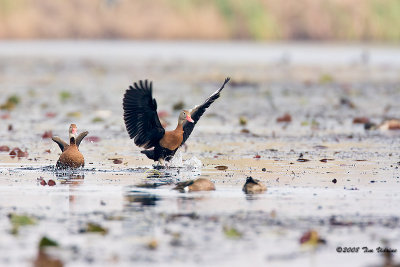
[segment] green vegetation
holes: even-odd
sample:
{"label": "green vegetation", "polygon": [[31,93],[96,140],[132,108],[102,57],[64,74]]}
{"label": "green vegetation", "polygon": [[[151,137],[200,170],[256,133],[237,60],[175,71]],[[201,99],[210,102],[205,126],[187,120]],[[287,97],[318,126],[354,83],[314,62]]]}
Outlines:
{"label": "green vegetation", "polygon": [[15,95],[13,95],[9,97],[8,98],[4,104],[0,105],[0,109],[5,110],[9,110],[9,111],[14,109],[20,102],[20,100],[19,96]]}
{"label": "green vegetation", "polygon": [[46,247],[57,247],[59,246],[57,242],[48,238],[46,236],[42,237],[42,238],[39,243],[39,248],[42,249]]}
{"label": "green vegetation", "polygon": [[[400,0],[354,0],[344,1],[340,0],[310,1],[303,0],[293,1],[259,0],[179,0],[131,1],[127,0],[113,1],[107,5],[105,0],[84,1],[80,6],[73,1],[22,0],[0,0],[0,38],[88,38],[183,39],[241,39],[264,40],[306,40],[383,41],[400,41]],[[49,10],[62,15],[68,20],[52,19],[52,28],[47,27]],[[81,14],[83,10],[91,10],[83,16],[75,16],[72,14]],[[140,24],[132,24],[132,14]]]}
{"label": "green vegetation", "polygon": [[19,228],[23,226],[32,225],[36,224],[36,222],[33,218],[26,215],[20,215],[12,213],[13,214],[9,214],[9,217],[12,227],[11,233],[15,235],[17,235],[19,232]]}

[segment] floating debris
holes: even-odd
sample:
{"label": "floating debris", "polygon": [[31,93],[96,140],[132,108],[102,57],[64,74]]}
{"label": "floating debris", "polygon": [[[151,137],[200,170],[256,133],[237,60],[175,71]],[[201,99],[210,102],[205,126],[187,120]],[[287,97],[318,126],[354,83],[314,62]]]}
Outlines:
{"label": "floating debris", "polygon": [[306,162],[311,161],[309,159],[305,159],[303,153],[300,153],[299,158],[296,160],[299,162]]}
{"label": "floating debris", "polygon": [[329,161],[334,161],[334,159],[326,158],[322,159],[319,161],[325,163]]}
{"label": "floating debris", "polygon": [[341,106],[345,106],[349,108],[354,109],[357,107],[355,105],[350,99],[343,97],[341,98],[340,99],[340,104]]}
{"label": "floating debris", "polygon": [[300,244],[305,245],[317,246],[317,245],[326,243],[326,240],[322,239],[319,235],[317,231],[313,230],[312,230],[305,232],[301,237],[299,241],[300,241]]}
{"label": "floating debris", "polygon": [[335,177],[332,181],[332,183],[336,184],[337,183],[337,179]]}

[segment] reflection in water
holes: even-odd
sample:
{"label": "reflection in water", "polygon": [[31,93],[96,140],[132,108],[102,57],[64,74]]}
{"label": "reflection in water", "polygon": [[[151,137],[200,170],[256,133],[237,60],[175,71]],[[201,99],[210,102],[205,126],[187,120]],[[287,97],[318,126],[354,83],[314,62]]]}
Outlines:
{"label": "reflection in water", "polygon": [[55,176],[56,176],[58,181],[62,184],[79,185],[83,183],[85,175],[83,171],[71,170],[67,171],[63,170],[65,171],[55,171]]}
{"label": "reflection in water", "polygon": [[129,193],[125,195],[126,205],[128,207],[137,207],[139,203],[139,207],[142,206],[155,206],[157,202],[158,201],[162,199],[155,194],[151,194],[139,191],[130,191]]}

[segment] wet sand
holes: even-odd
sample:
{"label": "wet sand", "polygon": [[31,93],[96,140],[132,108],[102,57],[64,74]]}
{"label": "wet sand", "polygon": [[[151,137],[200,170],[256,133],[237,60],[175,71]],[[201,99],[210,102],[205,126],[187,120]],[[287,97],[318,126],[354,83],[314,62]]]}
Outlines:
{"label": "wet sand", "polygon": [[[304,58],[297,62],[296,55],[314,47],[278,46],[259,45],[233,44],[217,58],[196,52],[196,45],[179,44],[172,44],[162,51],[163,44],[133,43],[103,43],[100,50],[94,43],[62,44],[49,42],[44,45],[49,49],[22,54],[16,52],[14,44],[1,43],[0,48],[0,105],[11,95],[17,94],[21,102],[11,111],[1,110],[0,144],[28,150],[28,158],[11,158],[6,151],[0,153],[0,265],[31,265],[37,254],[39,241],[44,235],[57,241],[60,247],[48,250],[53,257],[61,259],[66,266],[105,265],[187,265],[228,266],[261,265],[284,266],[381,266],[384,260],[383,253],[337,253],[337,247],[383,247],[386,239],[389,248],[400,249],[399,192],[400,147],[398,131],[365,130],[363,125],[352,123],[355,117],[366,117],[376,123],[400,114],[399,72],[396,49],[359,47],[341,48],[327,46],[316,50],[309,63]],[[152,161],[145,158],[129,139],[122,120],[122,96],[129,83],[145,77],[154,81],[154,95],[157,99],[159,110],[167,113],[168,128],[174,128],[178,112],[171,107],[180,100],[188,108],[198,104],[219,87],[225,76],[232,76],[232,82],[201,119],[181,153],[184,162],[166,170],[152,171]],[[46,130],[66,140],[69,123],[76,123],[79,131],[89,130],[91,137],[100,137],[99,141],[84,140],[79,148],[86,158],[85,169],[72,173],[60,173],[53,169],[60,152],[58,146],[49,139],[41,138]],[[182,193],[172,190],[174,183],[199,177],[208,178],[216,184],[216,192]],[[251,196],[243,194],[242,187],[248,175],[260,180],[268,187],[267,193]],[[29,216],[35,219],[36,224],[20,227],[18,235],[11,234],[10,213]],[[316,245],[300,245],[301,236],[313,228],[327,243]],[[109,230],[105,235],[84,232],[88,222],[94,222]],[[207,44],[211,55],[220,54],[222,44]],[[317,62],[326,51],[333,51],[333,61]],[[56,186],[40,186],[39,177],[55,180]],[[286,112],[291,115],[291,122],[277,122]],[[17,43],[18,52],[29,48],[29,43]],[[162,185],[156,188],[136,187],[142,183]],[[234,57],[240,50],[252,56]],[[258,51],[263,51],[264,59],[253,55]],[[113,164],[113,158],[121,159],[123,164]],[[217,170],[215,166],[227,166],[227,170]],[[240,117],[248,122],[240,126]],[[393,261],[400,261],[396,252]],[[193,166],[200,159],[201,166]]]}

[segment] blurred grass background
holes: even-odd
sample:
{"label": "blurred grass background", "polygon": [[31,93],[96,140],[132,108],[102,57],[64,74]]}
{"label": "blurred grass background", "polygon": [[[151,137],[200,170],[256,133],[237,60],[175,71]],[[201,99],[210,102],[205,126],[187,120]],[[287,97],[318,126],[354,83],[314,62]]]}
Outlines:
{"label": "blurred grass background", "polygon": [[0,39],[71,38],[88,39],[92,38],[107,39],[192,39],[221,40],[225,39],[252,40],[327,40],[395,42],[400,40],[400,0],[267,0],[120,0],[0,0]]}

